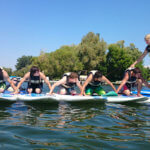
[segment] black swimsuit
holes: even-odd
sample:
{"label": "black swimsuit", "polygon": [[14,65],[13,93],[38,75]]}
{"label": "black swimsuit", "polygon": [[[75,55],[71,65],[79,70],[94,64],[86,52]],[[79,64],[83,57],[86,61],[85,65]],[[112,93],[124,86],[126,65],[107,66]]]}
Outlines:
{"label": "black swimsuit", "polygon": [[133,86],[134,88],[137,78],[132,76],[131,75],[131,71],[130,72],[129,70],[125,72],[128,73],[129,77],[129,78],[125,85],[126,85],[131,92],[132,88]]}
{"label": "black swimsuit", "polygon": [[0,69],[0,84],[6,84],[4,80],[3,73],[2,69],[1,71]]}
{"label": "black swimsuit", "polygon": [[30,76],[30,78],[28,84],[28,89],[32,88],[32,93],[36,93],[36,90],[35,92],[36,88],[39,88],[41,91],[42,93],[43,84],[40,79],[40,76]]}
{"label": "black swimsuit", "polygon": [[150,52],[150,46],[149,44],[146,48],[147,51]]}

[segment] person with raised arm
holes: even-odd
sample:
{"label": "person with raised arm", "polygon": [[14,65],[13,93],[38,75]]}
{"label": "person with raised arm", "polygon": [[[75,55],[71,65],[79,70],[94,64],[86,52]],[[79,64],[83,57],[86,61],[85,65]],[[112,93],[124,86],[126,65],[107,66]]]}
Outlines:
{"label": "person with raised arm", "polygon": [[139,59],[136,60],[130,67],[130,68],[134,68],[136,64],[137,64],[142,61],[147,54],[150,53],[150,34],[147,34],[145,37],[145,41],[147,45],[144,52],[143,53],[139,58]]}

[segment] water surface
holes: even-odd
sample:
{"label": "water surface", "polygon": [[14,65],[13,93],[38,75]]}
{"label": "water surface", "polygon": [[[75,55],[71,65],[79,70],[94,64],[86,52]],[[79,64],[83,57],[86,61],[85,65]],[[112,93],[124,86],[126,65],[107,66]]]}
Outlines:
{"label": "water surface", "polygon": [[[59,103],[37,102],[28,103],[20,102],[15,103],[0,103],[0,149],[9,150],[17,149],[22,150],[26,149],[45,150],[51,149],[86,150],[93,149],[97,150],[122,149],[145,149],[143,150],[149,149],[150,145],[150,104],[128,104],[124,105],[120,104],[107,104],[98,102],[78,103],[69,103],[63,102]],[[109,87],[104,87],[107,89]],[[47,92],[47,89],[44,90]]]}

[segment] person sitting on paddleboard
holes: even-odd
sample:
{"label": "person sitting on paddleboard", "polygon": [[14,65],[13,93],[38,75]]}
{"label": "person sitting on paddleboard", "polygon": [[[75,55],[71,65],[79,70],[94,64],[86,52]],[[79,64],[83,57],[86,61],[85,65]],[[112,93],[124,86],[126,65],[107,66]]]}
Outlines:
{"label": "person sitting on paddleboard", "polygon": [[137,85],[137,89],[138,91],[137,95],[140,96],[142,96],[140,93],[142,87],[142,83],[143,83],[148,87],[150,87],[150,86],[143,78],[141,72],[139,68],[136,68],[132,69],[127,69],[125,72],[125,74],[121,84],[120,85],[117,90],[117,93],[119,93],[119,92],[122,88],[122,93],[128,96],[131,95],[131,91],[134,86]]}
{"label": "person sitting on paddleboard", "polygon": [[49,94],[51,95],[56,86],[60,86],[60,93],[58,94],[67,95],[76,95],[77,93],[75,89],[76,86],[78,86],[81,91],[82,87],[80,83],[78,74],[74,72],[70,72],[72,73],[65,73],[62,78],[62,79],[57,82],[54,84],[53,85],[51,90]]}
{"label": "person sitting on paddleboard", "polygon": [[108,84],[112,87],[115,92],[116,90],[116,89],[112,83],[103,75],[102,74],[101,72],[97,70],[94,70],[90,72],[84,84],[83,85],[80,95],[93,95],[95,93],[98,95],[102,95],[106,94],[106,93],[102,87],[101,88],[102,82],[106,82]]}
{"label": "person sitting on paddleboard", "polygon": [[18,90],[24,81],[25,82],[27,80],[28,80],[28,84],[27,91],[29,94],[34,93],[40,94],[42,92],[43,84],[42,80],[44,80],[47,85],[48,85],[49,89],[51,89],[51,85],[49,81],[47,79],[45,75],[41,72],[40,71],[38,67],[34,66],[30,69],[30,72],[26,73],[19,83],[15,92],[13,93],[16,94],[18,93]]}
{"label": "person sitting on paddleboard", "polygon": [[0,93],[3,93],[6,89],[6,82],[4,81],[8,81],[14,90],[16,90],[16,88],[12,81],[11,81],[7,72],[1,67],[0,68]]}
{"label": "person sitting on paddleboard", "polygon": [[144,52],[139,58],[138,60],[133,63],[130,67],[130,68],[134,68],[136,64],[137,64],[142,61],[147,54],[150,53],[150,34],[147,34],[145,37],[145,41],[147,45]]}

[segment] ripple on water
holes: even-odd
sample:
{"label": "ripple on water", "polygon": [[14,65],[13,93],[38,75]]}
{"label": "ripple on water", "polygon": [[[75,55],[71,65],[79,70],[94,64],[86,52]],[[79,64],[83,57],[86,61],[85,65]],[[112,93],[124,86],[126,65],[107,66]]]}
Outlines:
{"label": "ripple on water", "polygon": [[150,143],[150,110],[149,105],[136,104],[128,105],[113,104],[95,103],[67,103],[63,102],[59,103],[28,103],[18,102],[16,103],[1,105],[0,110],[0,149],[6,149],[8,150],[19,149],[78,149],[88,150],[90,149],[123,149],[144,149],[149,149]]}

